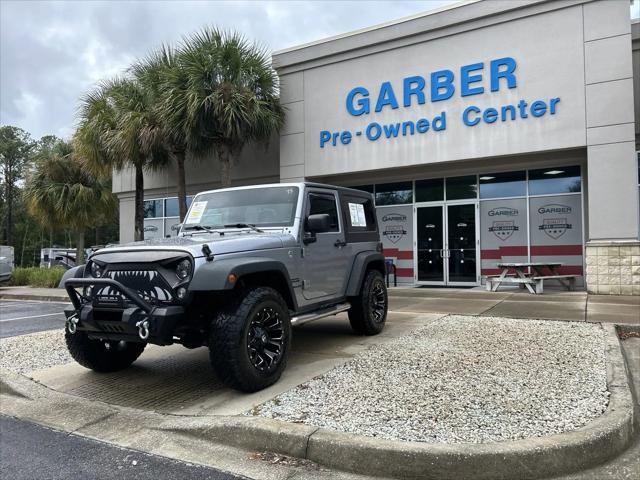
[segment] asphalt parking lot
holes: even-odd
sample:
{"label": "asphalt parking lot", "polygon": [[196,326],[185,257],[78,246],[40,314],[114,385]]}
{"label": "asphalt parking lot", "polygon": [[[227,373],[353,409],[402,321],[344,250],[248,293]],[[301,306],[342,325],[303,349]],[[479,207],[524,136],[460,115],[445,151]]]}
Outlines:
{"label": "asphalt parking lot", "polygon": [[22,335],[41,331],[62,328],[64,327],[65,318],[63,310],[68,303],[58,302],[26,301],[18,300],[3,300],[0,300],[0,338]]}

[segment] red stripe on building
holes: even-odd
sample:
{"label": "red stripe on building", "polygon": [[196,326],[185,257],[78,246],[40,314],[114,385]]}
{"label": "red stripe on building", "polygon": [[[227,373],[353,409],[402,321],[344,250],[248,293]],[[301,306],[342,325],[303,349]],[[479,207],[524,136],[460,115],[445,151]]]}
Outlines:
{"label": "red stripe on building", "polygon": [[408,277],[413,278],[414,274],[413,268],[397,268],[396,271],[398,277]]}
{"label": "red stripe on building", "polygon": [[[567,265],[559,268],[555,271],[559,274],[570,275],[583,275],[583,267],[575,265]],[[481,268],[481,275],[498,275],[502,273],[502,269],[496,268]],[[542,273],[546,275],[551,273],[545,268]]]}
{"label": "red stripe on building", "polygon": [[582,245],[550,245],[546,246],[531,246],[531,255],[541,255],[539,256],[548,255],[582,255],[583,251]]}
{"label": "red stripe on building", "polygon": [[500,274],[502,270],[497,268],[482,268],[481,271],[481,275],[498,275]]}
{"label": "red stripe on building", "polygon": [[503,257],[524,256],[528,256],[527,247],[525,246],[504,246],[497,249],[485,249],[481,250],[481,259],[500,259]]}
{"label": "red stripe on building", "polygon": [[413,251],[402,251],[398,249],[391,248],[387,249],[385,248],[382,253],[387,257],[394,257],[400,260],[409,260],[413,259]]}

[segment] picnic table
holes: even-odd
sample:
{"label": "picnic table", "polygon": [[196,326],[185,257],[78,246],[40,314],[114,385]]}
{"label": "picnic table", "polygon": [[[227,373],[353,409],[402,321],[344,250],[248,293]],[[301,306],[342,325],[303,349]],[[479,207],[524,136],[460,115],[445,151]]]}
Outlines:
{"label": "picnic table", "polygon": [[[521,262],[517,263],[498,263],[497,266],[503,270],[499,275],[486,276],[486,287],[488,291],[497,291],[498,287],[503,283],[512,284],[518,284],[521,288],[526,287],[531,294],[539,294],[543,293],[544,280],[552,280],[557,281],[563,286],[569,290],[575,290],[575,282],[577,275],[569,275],[559,274],[558,269],[564,264],[557,262]],[[508,273],[511,271],[515,272],[512,274]]]}

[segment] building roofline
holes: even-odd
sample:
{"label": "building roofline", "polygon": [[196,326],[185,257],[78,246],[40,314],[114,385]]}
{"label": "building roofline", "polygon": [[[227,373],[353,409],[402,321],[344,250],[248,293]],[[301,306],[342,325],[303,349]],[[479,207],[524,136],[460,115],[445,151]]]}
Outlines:
{"label": "building roofline", "polygon": [[434,10],[417,14],[370,27],[296,46],[274,52],[272,56],[273,66],[281,75],[330,63],[429,40],[506,21],[588,3],[594,0],[513,0],[509,2],[494,0],[463,0],[463,1]]}
{"label": "building roofline", "polygon": [[421,12],[411,15],[354,30],[343,33],[308,42],[282,49],[273,52],[272,55],[276,56],[334,41],[349,37],[366,33],[375,30],[411,21],[420,18],[459,8],[470,4],[479,2],[484,0],[461,0],[450,5],[446,5],[429,11]]}

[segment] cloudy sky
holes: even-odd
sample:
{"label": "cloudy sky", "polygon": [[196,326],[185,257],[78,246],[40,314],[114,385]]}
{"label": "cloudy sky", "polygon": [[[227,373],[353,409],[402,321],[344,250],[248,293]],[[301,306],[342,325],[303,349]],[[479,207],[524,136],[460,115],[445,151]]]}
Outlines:
{"label": "cloudy sky", "polygon": [[76,1],[54,2],[0,0],[0,124],[16,125],[28,131],[36,138],[46,134],[68,137],[73,133],[78,98],[100,80],[119,73],[133,61],[163,43],[175,44],[184,36],[206,25],[237,29],[273,51],[444,6],[455,2],[451,0],[397,1],[205,1]]}

